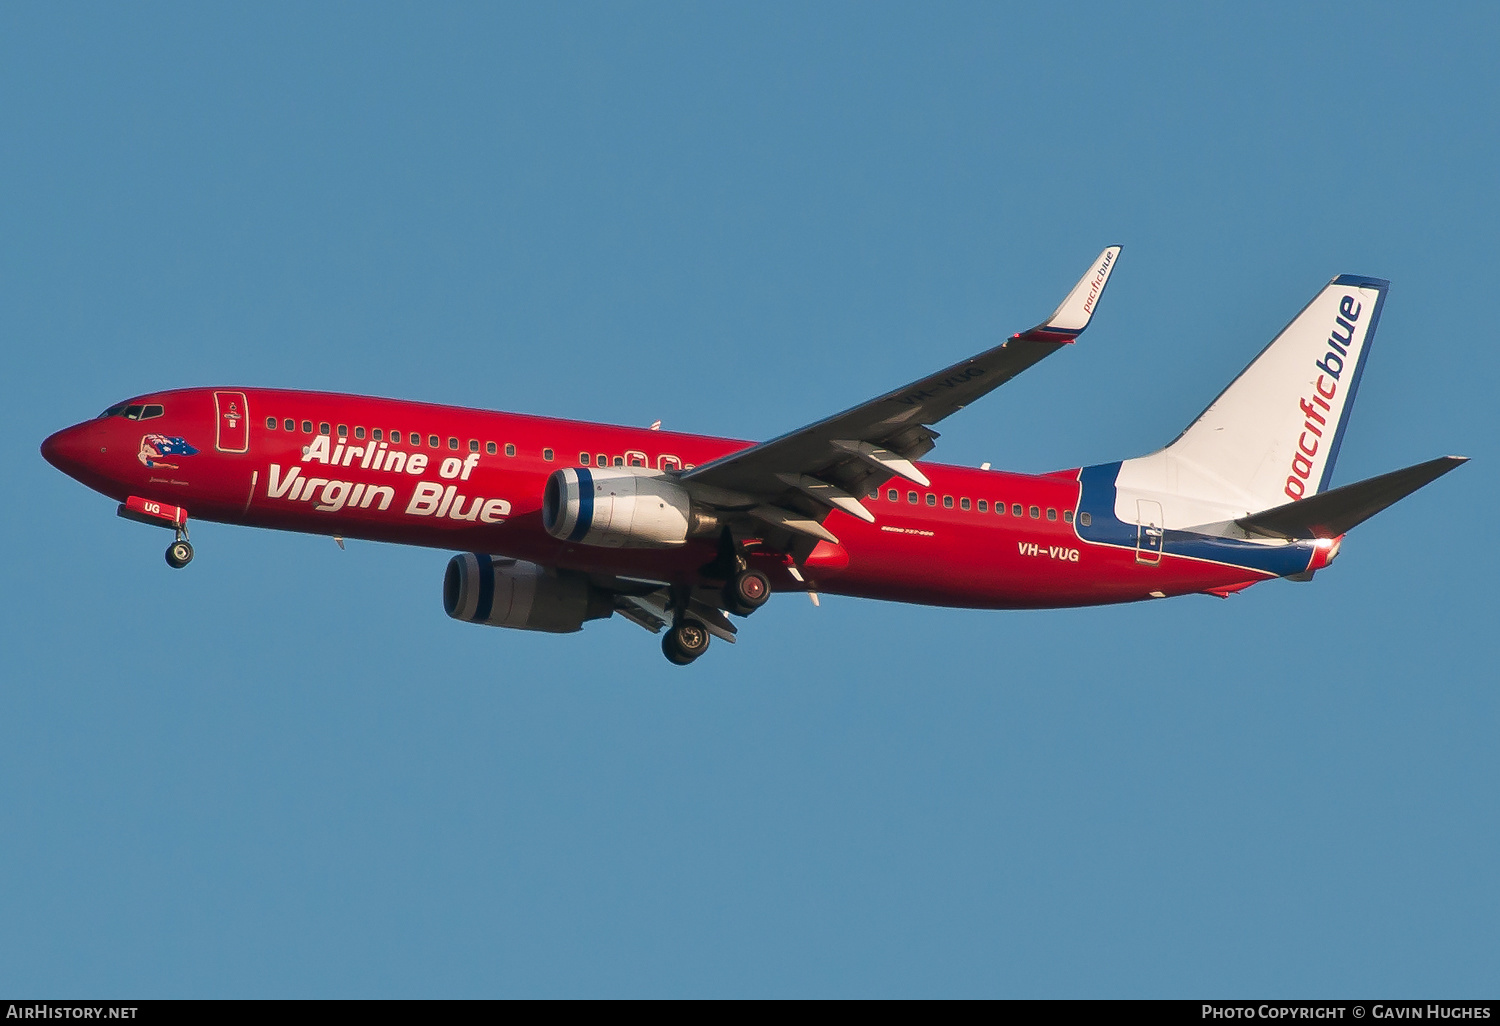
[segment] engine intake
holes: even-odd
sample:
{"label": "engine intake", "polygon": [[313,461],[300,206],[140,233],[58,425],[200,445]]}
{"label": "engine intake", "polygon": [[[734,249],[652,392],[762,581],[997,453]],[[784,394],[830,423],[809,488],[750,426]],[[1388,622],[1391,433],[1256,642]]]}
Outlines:
{"label": "engine intake", "polygon": [[467,622],[554,633],[578,632],[586,620],[608,618],[614,612],[610,594],[590,585],[585,577],[564,572],[551,573],[534,563],[481,554],[467,553],[454,556],[447,565],[443,590],[444,609],[451,618]]}
{"label": "engine intake", "polygon": [[546,483],[541,511],[544,527],[556,539],[595,546],[663,548],[681,545],[691,537],[711,536],[718,526],[713,514],[695,509],[685,488],[660,471],[643,468],[567,468],[552,472]]}

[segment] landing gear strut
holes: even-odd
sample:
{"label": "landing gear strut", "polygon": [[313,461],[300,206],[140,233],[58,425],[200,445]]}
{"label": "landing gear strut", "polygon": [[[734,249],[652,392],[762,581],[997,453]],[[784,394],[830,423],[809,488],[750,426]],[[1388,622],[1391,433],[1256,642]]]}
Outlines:
{"label": "landing gear strut", "polygon": [[187,510],[161,501],[129,495],[126,501],[117,507],[117,515],[123,518],[158,527],[166,527],[173,530],[175,539],[166,552],[165,556],[167,564],[176,570],[185,567],[193,558],[193,549],[188,539],[187,522]]}
{"label": "landing gear strut", "polygon": [[737,539],[727,525],[721,534],[717,556],[713,561],[702,567],[700,572],[707,578],[726,581],[722,593],[723,608],[732,614],[743,617],[749,615],[766,603],[771,593],[770,579],[764,572],[751,568],[744,545]]}
{"label": "landing gear strut", "polygon": [[194,553],[185,531],[179,528],[176,540],[167,548],[165,556],[167,564],[175,569],[183,568],[193,559]]}
{"label": "landing gear strut", "polygon": [[702,624],[694,620],[679,616],[676,622],[664,635],[662,646],[664,654],[668,660],[677,665],[689,665],[708,650],[711,635]]}
{"label": "landing gear strut", "polygon": [[725,606],[729,612],[739,616],[748,616],[767,602],[771,591],[769,578],[759,570],[751,569],[742,569],[733,575],[725,586],[724,593]]}

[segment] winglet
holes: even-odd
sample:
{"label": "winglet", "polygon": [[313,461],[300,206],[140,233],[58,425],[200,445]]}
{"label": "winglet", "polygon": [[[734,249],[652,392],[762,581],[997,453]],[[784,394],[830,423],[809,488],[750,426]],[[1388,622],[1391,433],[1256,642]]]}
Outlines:
{"label": "winglet", "polygon": [[1020,340],[1039,341],[1070,342],[1086,329],[1115,266],[1122,247],[1117,245],[1106,248],[1047,321],[1013,337]]}

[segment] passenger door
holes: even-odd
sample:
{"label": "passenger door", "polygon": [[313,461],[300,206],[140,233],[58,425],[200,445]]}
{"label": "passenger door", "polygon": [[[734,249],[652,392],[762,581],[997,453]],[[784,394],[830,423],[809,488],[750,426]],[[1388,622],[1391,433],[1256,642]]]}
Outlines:
{"label": "passenger door", "polygon": [[217,419],[216,450],[225,453],[247,453],[249,448],[249,415],[247,399],[243,392],[233,391],[215,391],[214,396]]}
{"label": "passenger door", "polygon": [[1164,534],[1162,508],[1159,502],[1152,500],[1137,499],[1138,527],[1136,553],[1137,564],[1156,565],[1160,563],[1162,557]]}

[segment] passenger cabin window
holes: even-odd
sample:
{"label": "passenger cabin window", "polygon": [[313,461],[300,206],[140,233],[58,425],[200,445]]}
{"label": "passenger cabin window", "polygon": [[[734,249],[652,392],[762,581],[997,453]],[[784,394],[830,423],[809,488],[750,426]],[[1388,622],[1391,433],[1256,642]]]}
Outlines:
{"label": "passenger cabin window", "polygon": [[508,457],[514,457],[516,454],[516,446],[512,443],[507,443],[504,448],[505,455]]}
{"label": "passenger cabin window", "polygon": [[1012,505],[1011,510],[1013,516],[1020,517],[1023,515],[1023,506],[1018,503]]}
{"label": "passenger cabin window", "polygon": [[455,451],[459,449],[459,440],[455,437],[450,437],[448,440],[448,450]]}
{"label": "passenger cabin window", "polygon": [[377,441],[383,440],[383,433],[382,429],[377,428],[372,430],[371,433],[372,440]]}
{"label": "passenger cabin window", "polygon": [[1029,510],[1030,519],[1039,519],[1040,515],[1040,509],[1036,506],[1031,506]]}
{"label": "passenger cabin window", "polygon": [[284,419],[283,426],[284,430],[289,431],[294,431],[296,426],[295,421],[290,418]]}
{"label": "passenger cabin window", "polygon": [[266,421],[266,427],[270,430],[276,430],[277,426],[277,418],[273,417],[268,417]]}
{"label": "passenger cabin window", "polygon": [[479,452],[479,441],[470,439],[469,444],[469,450],[471,453],[475,453]]}
{"label": "passenger cabin window", "polygon": [[944,508],[952,509],[954,505],[954,501],[952,496],[944,496],[943,501]]}
{"label": "passenger cabin window", "polygon": [[589,453],[585,452],[580,452],[578,457],[580,465],[587,466],[591,464],[591,457]]}
{"label": "passenger cabin window", "polygon": [[635,467],[640,467],[644,466],[644,460],[638,456],[632,456],[630,460],[630,466]]}
{"label": "passenger cabin window", "polygon": [[988,512],[988,504],[987,500],[980,499],[977,504],[977,511],[983,513]]}
{"label": "passenger cabin window", "polygon": [[1086,527],[1091,525],[1091,514],[1087,512],[1083,512],[1079,514],[1079,524]]}
{"label": "passenger cabin window", "polygon": [[936,504],[936,493],[928,493],[925,498],[926,505],[933,508]]}
{"label": "passenger cabin window", "polygon": [[440,448],[440,437],[434,434],[429,436],[428,441],[429,447],[434,448]]}
{"label": "passenger cabin window", "polygon": [[354,430],[355,438],[362,441],[365,438],[366,432],[363,427],[357,426]]}
{"label": "passenger cabin window", "polygon": [[331,428],[329,422],[320,422],[319,427],[319,433],[326,436],[330,434]]}
{"label": "passenger cabin window", "polygon": [[347,425],[339,424],[337,430],[339,438],[347,438],[349,433]]}
{"label": "passenger cabin window", "polygon": [[301,429],[303,433],[310,434],[313,430],[313,426],[311,421],[303,420]]}
{"label": "passenger cabin window", "polygon": [[544,448],[542,453],[545,461],[553,461],[555,454],[553,448]]}
{"label": "passenger cabin window", "polygon": [[613,458],[613,466],[619,467],[624,465],[624,460],[623,456],[617,456]]}
{"label": "passenger cabin window", "polygon": [[894,502],[899,500],[899,489],[892,488],[887,490],[887,500]]}
{"label": "passenger cabin window", "polygon": [[970,500],[971,499],[965,498],[960,499],[960,508],[963,510],[969,510],[971,505]]}
{"label": "passenger cabin window", "polygon": [[492,441],[486,442],[486,452],[490,455],[497,455],[497,445]]}
{"label": "passenger cabin window", "polygon": [[604,467],[608,465],[608,459],[607,454],[597,454],[596,461],[596,465],[600,467]]}
{"label": "passenger cabin window", "polygon": [[1063,518],[1064,522],[1069,524],[1073,523],[1074,515],[1072,510],[1065,510],[1063,513]]}
{"label": "passenger cabin window", "polygon": [[1047,519],[1050,521],[1057,521],[1057,510],[1054,508],[1047,508]]}
{"label": "passenger cabin window", "polygon": [[909,491],[907,494],[907,499],[910,504],[917,504],[918,500],[918,493],[915,491]]}

